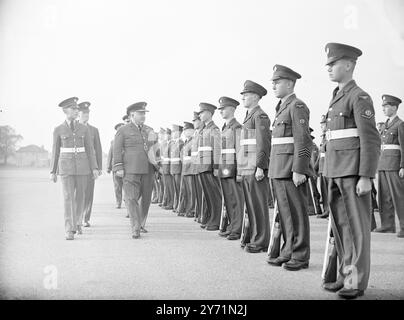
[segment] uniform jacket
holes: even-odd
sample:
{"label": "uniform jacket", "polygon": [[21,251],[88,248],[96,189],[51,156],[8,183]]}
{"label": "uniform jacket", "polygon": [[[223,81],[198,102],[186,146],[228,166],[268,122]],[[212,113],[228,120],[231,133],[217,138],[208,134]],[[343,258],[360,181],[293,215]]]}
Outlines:
{"label": "uniform jacket", "polygon": [[237,176],[237,172],[236,151],[239,147],[236,143],[237,143],[237,138],[240,134],[242,126],[234,117],[228,124],[224,124],[222,129],[221,142],[221,156],[219,166],[219,178],[226,178],[233,177]]}
{"label": "uniform jacket", "polygon": [[[89,175],[94,169],[98,169],[93,146],[88,127],[75,121],[75,127],[73,132],[66,121],[54,129],[53,136],[53,143],[51,165],[51,173],[62,175]],[[82,148],[83,146],[86,152],[68,152],[70,153],[61,152],[60,148]]]}
{"label": "uniform jacket", "polygon": [[124,170],[126,174],[147,174],[153,170],[153,167],[149,160],[149,154],[148,156],[149,149],[154,145],[154,133],[152,128],[144,124],[140,132],[139,128],[131,122],[119,128],[115,136],[114,140],[113,163],[114,161],[113,171]]}
{"label": "uniform jacket", "polygon": [[313,174],[312,167],[310,167],[311,152],[313,143],[310,135],[309,126],[309,110],[305,103],[299,99],[293,94],[286,99],[280,106],[275,118],[272,131],[272,139],[276,138],[293,137],[295,143],[273,145],[271,150],[270,171],[270,177],[279,179],[284,178],[292,178],[293,172],[310,176]]}
{"label": "uniform jacket", "polygon": [[352,80],[341,90],[337,94],[338,88],[335,89],[333,95],[327,115],[327,130],[335,130],[357,128],[359,137],[352,137],[327,141],[325,148],[326,154],[324,170],[323,175],[329,178],[352,176],[362,176],[372,178],[374,177],[377,169],[380,152],[380,137],[375,124],[373,101],[367,93],[357,86],[356,82]]}
{"label": "uniform jacket", "polygon": [[382,171],[398,171],[402,168],[404,168],[404,122],[397,115],[387,126],[384,124],[381,130],[381,139],[382,145],[387,144],[399,145],[400,149],[388,149],[384,150],[382,148],[380,160],[379,161],[378,170]]}
{"label": "uniform jacket", "polygon": [[98,170],[102,170],[102,148],[100,138],[99,131],[96,127],[92,126],[89,124],[87,124],[87,126],[89,130],[91,139],[93,143],[95,153],[97,164]]}
{"label": "uniform jacket", "polygon": [[170,155],[170,174],[174,175],[175,174],[181,174],[182,167],[181,158],[181,153],[184,143],[182,139],[178,138],[179,139],[174,139],[170,141],[169,145]]}
{"label": "uniform jacket", "polygon": [[319,148],[313,141],[312,148],[311,159],[310,161],[313,168],[314,172],[317,177],[319,169],[319,165],[320,153]]}
{"label": "uniform jacket", "polygon": [[192,149],[193,139],[192,137],[189,139],[185,140],[184,145],[181,152],[182,170],[182,175],[186,176],[187,175],[193,175],[194,173],[194,166],[192,160]]}
{"label": "uniform jacket", "polygon": [[[198,143],[198,154],[200,163],[199,166],[199,173],[201,173],[215,170],[219,168],[220,154],[221,147],[220,146],[221,141],[220,130],[212,120],[200,131]],[[211,148],[211,151],[204,151],[200,148]]]}
{"label": "uniform jacket", "polygon": [[[267,114],[262,110],[260,106],[257,106],[248,113],[248,111],[244,120],[240,136],[239,147],[237,151],[237,175],[246,175],[255,174],[256,168],[258,167],[264,170],[268,169],[271,146],[270,139],[270,120]],[[255,141],[255,144],[243,144],[243,140],[248,140]]]}
{"label": "uniform jacket", "polygon": [[110,146],[109,153],[108,151],[107,164],[107,169],[108,171],[112,171],[113,165],[113,144],[114,140],[112,140]]}

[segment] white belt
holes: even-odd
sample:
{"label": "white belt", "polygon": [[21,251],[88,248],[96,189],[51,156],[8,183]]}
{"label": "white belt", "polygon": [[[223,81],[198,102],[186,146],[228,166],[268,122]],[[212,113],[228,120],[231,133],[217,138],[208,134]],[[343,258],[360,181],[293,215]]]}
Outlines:
{"label": "white belt", "polygon": [[293,144],[294,142],[294,138],[292,137],[281,137],[279,138],[272,138],[271,143],[273,145],[289,144]]}
{"label": "white belt", "polygon": [[236,151],[233,147],[233,149],[223,149],[221,150],[221,154],[232,154],[236,153]]}
{"label": "white belt", "polygon": [[189,161],[193,158],[190,156],[184,156],[183,159],[185,161]]}
{"label": "white belt", "polygon": [[198,152],[205,151],[212,151],[212,147],[207,146],[205,147],[200,147],[198,148]]}
{"label": "white belt", "polygon": [[320,153],[320,158],[321,158],[325,157],[325,153]]}
{"label": "white belt", "polygon": [[76,153],[85,152],[85,147],[71,148],[67,148],[61,147],[60,150],[61,153]]}
{"label": "white belt", "polygon": [[162,157],[162,161],[165,162],[170,162],[170,158],[168,158]]}
{"label": "white belt", "polygon": [[172,162],[179,161],[182,159],[178,158],[171,158],[170,161]]}
{"label": "white belt", "polygon": [[240,143],[241,146],[246,145],[256,145],[256,139],[242,139],[241,138]]}
{"label": "white belt", "polygon": [[197,151],[195,152],[191,152],[191,156],[198,156],[198,152]]}
{"label": "white belt", "polygon": [[381,150],[401,150],[401,149],[400,145],[390,144],[382,144],[381,146]]}
{"label": "white belt", "polygon": [[357,128],[353,128],[349,129],[331,130],[327,130],[326,133],[326,137],[328,141],[333,140],[346,138],[355,137],[359,137],[359,134]]}

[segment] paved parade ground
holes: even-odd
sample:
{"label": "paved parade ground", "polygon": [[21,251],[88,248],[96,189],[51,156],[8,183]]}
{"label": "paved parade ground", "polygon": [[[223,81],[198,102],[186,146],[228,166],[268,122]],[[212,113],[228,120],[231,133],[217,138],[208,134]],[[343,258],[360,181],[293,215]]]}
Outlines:
{"label": "paved parade ground", "polygon": [[[165,211],[152,203],[146,228],[149,232],[139,240],[132,239],[125,208],[115,210],[112,177],[105,174],[96,181],[93,211],[90,228],[84,228],[84,234],[76,237],[74,241],[65,241],[61,181],[56,184],[49,182],[49,170],[0,169],[0,295],[2,299],[251,299],[337,299],[335,294],[321,290],[321,273],[326,235],[327,221],[310,216],[311,240],[311,256],[309,269],[293,272],[270,266],[266,262],[266,253],[248,254],[241,249],[238,241],[229,241],[218,236],[218,232],[203,231],[192,218],[179,217],[170,211]],[[404,299],[404,239],[398,239],[395,234],[372,234],[372,263],[369,287],[362,299]]]}

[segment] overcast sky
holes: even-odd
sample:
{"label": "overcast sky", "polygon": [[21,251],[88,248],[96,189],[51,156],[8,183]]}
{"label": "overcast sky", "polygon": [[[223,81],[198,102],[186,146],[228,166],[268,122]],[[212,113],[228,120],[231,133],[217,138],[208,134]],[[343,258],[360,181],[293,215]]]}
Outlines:
{"label": "overcast sky", "polygon": [[[355,76],[358,84],[373,97],[377,121],[384,121],[381,105],[381,94],[388,93],[404,98],[404,1],[400,0],[284,0],[280,1],[258,0],[151,0],[144,1],[70,0],[0,0],[0,119],[0,125],[11,125],[25,138],[19,145],[36,144],[51,150],[53,128],[64,121],[64,114],[57,105],[60,101],[73,96],[91,103],[90,123],[99,128],[104,152],[108,152],[109,144],[114,135],[114,125],[120,121],[128,105],[140,101],[147,101],[150,112],[147,116],[147,124],[157,129],[190,120],[200,101],[218,104],[219,97],[225,95],[239,100],[244,81],[249,79],[259,83],[268,89],[268,95],[262,99],[261,105],[272,121],[277,102],[272,93],[270,80],[273,64],[285,64],[303,75],[296,85],[296,94],[306,102],[311,111],[310,122],[318,138],[320,116],[326,112],[335,84],[330,82],[324,64],[327,58],[323,48],[327,42],[342,42],[359,47],[364,53],[359,60]],[[245,110],[239,106],[236,115],[239,121],[243,121]],[[213,118],[220,127],[223,122],[217,112]],[[404,119],[404,104],[399,113]]]}

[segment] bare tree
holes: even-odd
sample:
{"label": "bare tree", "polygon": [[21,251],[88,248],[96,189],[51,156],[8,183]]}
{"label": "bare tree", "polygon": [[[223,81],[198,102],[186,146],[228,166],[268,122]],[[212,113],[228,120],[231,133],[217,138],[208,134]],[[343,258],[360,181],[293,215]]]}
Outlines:
{"label": "bare tree", "polygon": [[16,146],[17,142],[23,138],[21,135],[17,134],[13,128],[9,126],[0,126],[0,156],[5,158],[4,159],[3,165],[7,165],[7,163],[8,157],[14,154],[16,150]]}

